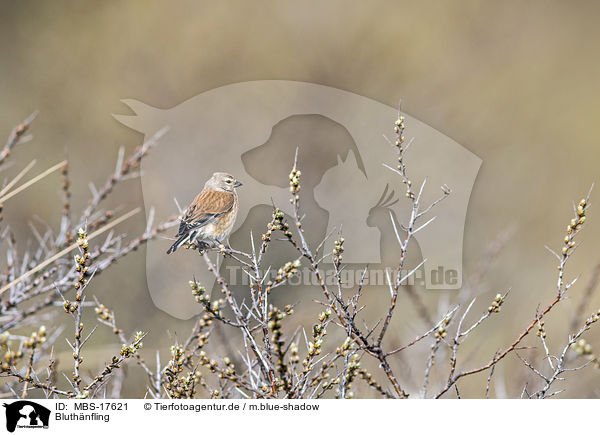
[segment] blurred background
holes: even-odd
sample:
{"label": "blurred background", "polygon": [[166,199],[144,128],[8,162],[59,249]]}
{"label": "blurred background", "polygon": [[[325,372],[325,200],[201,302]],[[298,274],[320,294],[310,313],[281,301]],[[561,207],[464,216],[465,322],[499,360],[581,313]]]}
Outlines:
{"label": "blurred background", "polygon": [[[89,199],[88,180],[100,185],[113,168],[120,145],[130,153],[143,141],[143,135],[117,122],[110,114],[131,112],[119,101],[128,97],[165,110],[212,88],[242,81],[276,79],[304,81],[340,88],[395,107],[402,98],[402,110],[458,142],[483,160],[470,200],[464,239],[464,280],[480,271],[482,260],[499,237],[505,241],[477,287],[482,296],[473,311],[482,312],[496,293],[512,290],[502,315],[471,339],[479,352],[463,361],[465,369],[482,364],[499,348],[507,346],[531,320],[536,309],[553,299],[556,281],[556,260],[543,245],[559,249],[572,213],[572,202],[584,197],[599,174],[600,154],[599,135],[600,59],[598,52],[600,4],[594,2],[520,1],[489,2],[475,1],[436,2],[378,1],[351,5],[343,1],[265,2],[138,1],[70,2],[3,1],[0,19],[0,131],[7,136],[14,126],[36,109],[41,112],[31,128],[35,140],[13,150],[13,166],[2,173],[2,178],[13,176],[33,158],[38,159],[38,168],[51,166],[66,157],[70,160],[74,212],[81,210]],[[155,308],[147,289],[144,248],[115,265],[112,271],[93,280],[93,293],[114,309],[122,329],[151,331],[144,344],[149,356],[188,331],[192,322],[176,319]],[[581,245],[569,266],[567,277],[581,276],[581,281],[547,323],[548,334],[561,346],[568,336],[568,319],[600,259],[600,225],[592,207]],[[62,209],[58,174],[24,193],[4,211],[3,227],[8,222],[25,248],[29,234],[28,219],[37,215],[56,228]],[[403,342],[425,329],[408,298],[404,297],[395,320],[395,331]],[[588,370],[569,388],[563,397],[597,397],[600,393],[600,371]],[[124,204],[123,210],[143,204],[139,179],[122,183],[107,205]],[[109,336],[103,336],[86,352],[102,364],[117,347]],[[423,301],[435,312],[441,300],[459,300],[460,292],[423,292]],[[121,227],[134,235],[146,226],[141,213]],[[508,380],[519,362],[513,355],[497,369]],[[522,385],[508,382],[507,392],[495,386],[497,397],[520,395]],[[591,332],[588,341],[600,351],[600,334]],[[596,294],[585,313],[600,306],[600,296]],[[401,365],[423,367],[423,361],[400,361]],[[141,394],[132,382],[126,395]],[[187,277],[182,282],[181,291],[188,292]]]}

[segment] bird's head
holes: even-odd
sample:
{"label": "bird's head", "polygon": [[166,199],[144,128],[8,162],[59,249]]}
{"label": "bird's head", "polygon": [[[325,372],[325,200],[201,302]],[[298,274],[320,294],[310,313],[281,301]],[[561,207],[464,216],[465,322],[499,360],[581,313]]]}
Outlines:
{"label": "bird's head", "polygon": [[220,172],[215,172],[212,176],[205,184],[205,188],[217,191],[234,192],[235,188],[242,186],[242,183],[236,180],[235,177],[228,173]]}

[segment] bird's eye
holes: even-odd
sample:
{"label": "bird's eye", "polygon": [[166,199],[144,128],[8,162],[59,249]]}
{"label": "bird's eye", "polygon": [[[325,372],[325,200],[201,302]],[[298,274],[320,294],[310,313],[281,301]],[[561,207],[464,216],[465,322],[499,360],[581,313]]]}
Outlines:
{"label": "bird's eye", "polygon": [[233,183],[232,182],[232,180],[227,180],[226,182],[229,184]]}

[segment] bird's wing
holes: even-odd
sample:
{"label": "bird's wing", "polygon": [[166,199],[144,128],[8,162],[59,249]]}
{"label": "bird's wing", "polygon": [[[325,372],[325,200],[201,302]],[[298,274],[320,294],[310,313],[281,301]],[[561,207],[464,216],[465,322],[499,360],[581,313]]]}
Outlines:
{"label": "bird's wing", "polygon": [[227,192],[223,192],[211,190],[203,190],[196,197],[187,210],[181,221],[178,236],[183,234],[189,231],[203,226],[209,223],[217,217],[230,211],[233,207],[235,198],[234,194]]}

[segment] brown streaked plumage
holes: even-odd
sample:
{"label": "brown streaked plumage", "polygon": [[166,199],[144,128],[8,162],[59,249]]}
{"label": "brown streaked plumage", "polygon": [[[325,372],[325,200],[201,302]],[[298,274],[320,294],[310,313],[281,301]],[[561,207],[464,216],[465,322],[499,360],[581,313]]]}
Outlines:
{"label": "brown streaked plumage", "polygon": [[236,188],[243,185],[230,174],[217,171],[205,184],[204,189],[195,197],[182,218],[176,240],[166,253],[169,254],[177,250],[183,244],[197,244],[201,246],[209,246],[217,242],[221,242],[228,237],[234,225],[238,209],[238,201]]}

